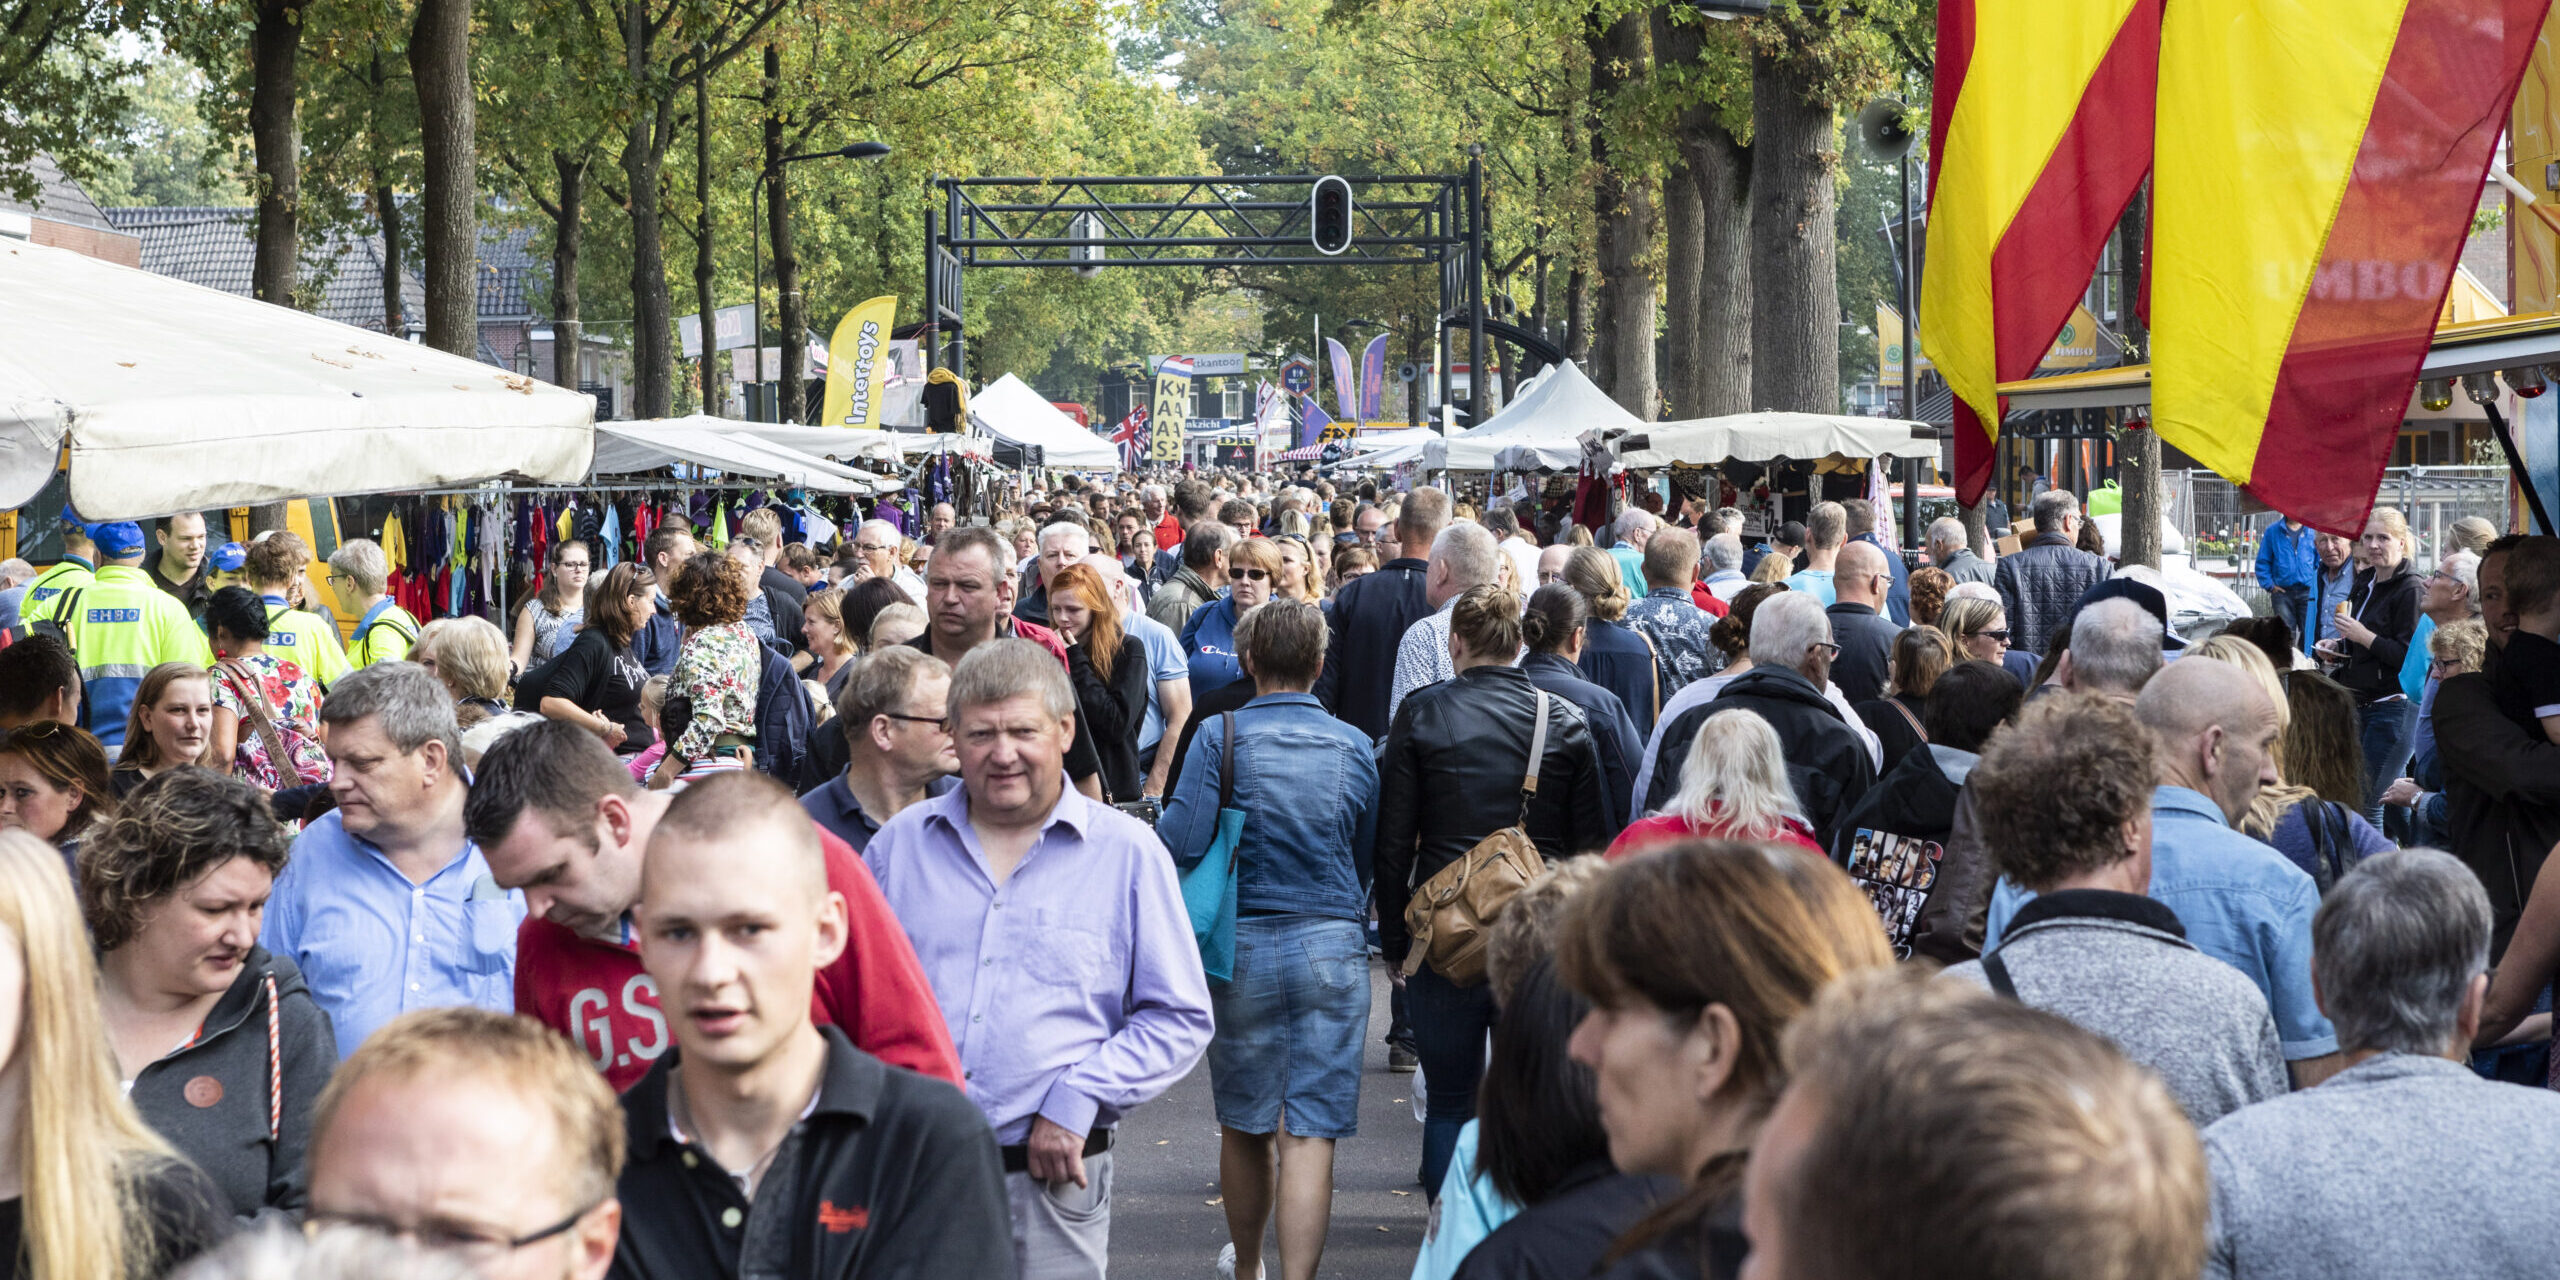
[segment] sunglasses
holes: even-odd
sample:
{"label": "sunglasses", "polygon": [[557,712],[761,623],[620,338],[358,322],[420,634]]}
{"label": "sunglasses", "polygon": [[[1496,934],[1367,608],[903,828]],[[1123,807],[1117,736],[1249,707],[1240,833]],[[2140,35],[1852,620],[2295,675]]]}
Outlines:
{"label": "sunglasses", "polygon": [[1244,568],[1237,571],[1237,576],[1243,579],[1251,581],[1262,581],[1267,579],[1271,576],[1268,570],[1256,568]]}
{"label": "sunglasses", "polygon": [[1974,634],[1980,637],[1996,640],[2004,644],[2010,643],[2012,632],[2007,629],[1987,629]]}

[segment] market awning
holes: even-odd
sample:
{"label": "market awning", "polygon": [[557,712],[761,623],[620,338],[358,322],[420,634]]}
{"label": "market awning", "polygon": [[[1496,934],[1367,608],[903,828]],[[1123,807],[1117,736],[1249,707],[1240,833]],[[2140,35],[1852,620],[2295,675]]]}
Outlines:
{"label": "market awning", "polygon": [[702,466],[729,475],[772,481],[783,486],[854,495],[894,491],[904,484],[768,441],[740,428],[756,425],[698,415],[691,418],[605,423],[596,426],[595,475],[639,475],[681,464]]}
{"label": "market awning", "polygon": [[1633,469],[1673,466],[1707,466],[1726,461],[1767,462],[1780,459],[1811,460],[1835,455],[1846,458],[1936,456],[1936,429],[1925,423],[1894,419],[1798,413],[1761,412],[1664,423],[1614,436],[1609,442],[1622,466]]}
{"label": "market awning", "polygon": [[[2542,314],[2518,317],[2496,317],[2439,327],[2420,369],[2420,379],[2459,378],[2463,375],[2560,362],[2560,315]],[[2009,415],[2051,410],[2148,407],[2152,396],[2149,366],[2134,365],[2065,375],[2006,382],[1997,387]]]}
{"label": "market awning", "polygon": [[67,444],[71,503],[90,519],[127,519],[304,497],[454,487],[507,476],[545,483],[575,483],[586,476],[593,447],[593,398],[478,362],[293,310],[45,246],[0,241],[0,508],[24,505],[51,479]]}

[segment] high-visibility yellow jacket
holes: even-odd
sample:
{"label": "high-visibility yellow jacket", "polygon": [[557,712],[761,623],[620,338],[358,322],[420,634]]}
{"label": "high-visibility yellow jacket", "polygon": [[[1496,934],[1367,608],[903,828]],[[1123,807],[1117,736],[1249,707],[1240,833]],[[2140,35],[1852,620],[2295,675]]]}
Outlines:
{"label": "high-visibility yellow jacket", "polygon": [[203,633],[176,598],[166,593],[138,566],[110,564],[96,570],[89,585],[79,594],[73,615],[61,621],[83,675],[85,713],[91,729],[111,750],[120,746],[135,696],[144,675],[160,663],[181,661],[209,667],[214,657]]}
{"label": "high-visibility yellow jacket", "polygon": [[334,626],[310,612],[291,608],[282,596],[265,595],[271,632],[265,643],[267,651],[278,659],[292,661],[308,673],[326,690],[353,670]]}
{"label": "high-visibility yellow jacket", "polygon": [[32,581],[21,602],[20,619],[21,625],[54,619],[54,611],[67,592],[86,589],[94,579],[95,567],[81,558],[66,556],[63,560],[47,568]]}
{"label": "high-visibility yellow jacket", "polygon": [[358,621],[354,638],[346,648],[346,656],[353,667],[360,668],[380,662],[405,660],[417,640],[419,625],[413,616],[386,597],[367,610]]}

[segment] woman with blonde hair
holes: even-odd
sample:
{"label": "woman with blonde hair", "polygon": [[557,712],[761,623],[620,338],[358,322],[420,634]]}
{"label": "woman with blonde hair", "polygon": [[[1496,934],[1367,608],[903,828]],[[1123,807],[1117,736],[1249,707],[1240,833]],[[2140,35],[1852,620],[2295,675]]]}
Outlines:
{"label": "woman with blonde hair", "polygon": [[147,672],[138,686],[123,742],[111,776],[117,796],[125,795],[152,775],[181,765],[206,764],[213,726],[213,701],[208,670],[191,662],[161,663]]}
{"label": "woman with blonde hair", "polygon": [[493,623],[473,615],[445,620],[447,624],[422,637],[418,650],[426,655],[437,678],[456,699],[457,709],[477,709],[483,717],[503,714],[510,709],[505,699],[511,682],[505,638]]}
{"label": "woman with blonde hair", "polygon": [[811,593],[804,608],[803,631],[812,660],[801,675],[822,687],[828,704],[841,694],[854,658],[859,656],[864,637],[850,635],[843,612],[847,591],[842,588],[829,588]]}
{"label": "woman with blonde hair", "polygon": [[1609,846],[1605,856],[1613,861],[1670,842],[1687,839],[1735,840],[1798,846],[1817,857],[1823,854],[1786,774],[1781,746],[1774,729],[1756,712],[1735,709],[1704,720],[1682,766],[1679,788],[1660,814],[1634,822]]}
{"label": "woman with blonde hair", "polygon": [[1640,740],[1650,737],[1665,696],[1651,640],[1623,622],[1631,602],[1616,560],[1597,547],[1577,547],[1567,556],[1561,580],[1584,597],[1589,609],[1586,638],[1578,663],[1586,679],[1616,695],[1625,708]]}
{"label": "woman with blonde hair", "polygon": [[77,901],[55,850],[21,831],[0,831],[0,1193],[0,1243],[17,1262],[12,1271],[39,1280],[151,1280],[220,1241],[231,1227],[221,1190],[147,1128],[120,1086],[99,1004],[98,971]]}
{"label": "woman with blonde hair", "polygon": [[1279,571],[1273,594],[1273,599],[1304,601],[1321,605],[1326,596],[1323,575],[1311,542],[1303,535],[1285,532],[1270,539],[1279,556]]}
{"label": "woman with blonde hair", "polygon": [[2395,507],[2377,506],[2356,545],[2364,567],[2357,571],[2348,598],[2338,604],[2337,642],[2325,655],[2337,663],[2331,675],[2357,697],[2361,742],[2367,766],[2364,814],[2369,822],[2380,824],[2383,792],[2407,764],[2413,748],[2417,707],[2401,687],[2401,674],[2420,614],[2423,579],[2414,571],[2413,540],[2404,515]]}

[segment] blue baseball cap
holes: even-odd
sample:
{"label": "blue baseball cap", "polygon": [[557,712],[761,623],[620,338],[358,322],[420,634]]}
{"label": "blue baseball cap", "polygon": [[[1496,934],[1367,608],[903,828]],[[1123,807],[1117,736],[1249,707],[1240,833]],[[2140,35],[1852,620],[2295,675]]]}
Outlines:
{"label": "blue baseball cap", "polygon": [[143,533],[138,523],[128,521],[93,524],[87,530],[89,539],[97,548],[101,556],[111,559],[122,558],[140,553],[145,545]]}
{"label": "blue baseball cap", "polygon": [[244,546],[237,542],[226,542],[210,554],[208,563],[213,570],[228,573],[240,571],[245,564],[246,552]]}

